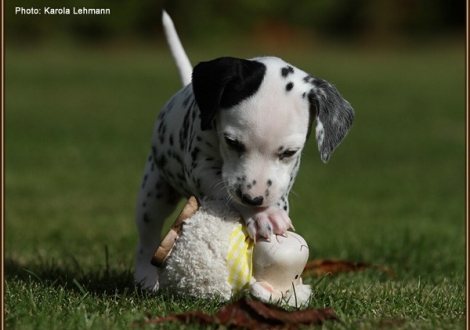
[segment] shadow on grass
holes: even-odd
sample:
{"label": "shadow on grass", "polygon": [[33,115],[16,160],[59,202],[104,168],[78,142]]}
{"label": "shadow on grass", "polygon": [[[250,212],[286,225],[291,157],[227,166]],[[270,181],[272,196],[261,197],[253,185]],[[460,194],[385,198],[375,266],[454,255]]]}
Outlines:
{"label": "shadow on grass", "polygon": [[96,267],[88,269],[81,267],[77,260],[72,257],[68,263],[62,261],[58,262],[54,259],[48,260],[34,260],[27,263],[21,262],[11,257],[5,257],[5,279],[27,283],[35,282],[44,286],[55,287],[59,287],[85,294],[86,292],[98,295],[120,295],[135,294],[137,291],[144,292],[135,285],[131,269],[117,269],[109,267],[107,262],[105,267]]}

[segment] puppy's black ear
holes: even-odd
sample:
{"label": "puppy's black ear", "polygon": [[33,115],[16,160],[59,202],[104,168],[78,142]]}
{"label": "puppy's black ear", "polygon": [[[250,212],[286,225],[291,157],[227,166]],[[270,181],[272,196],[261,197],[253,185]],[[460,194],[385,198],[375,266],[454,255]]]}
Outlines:
{"label": "puppy's black ear", "polygon": [[350,104],[340,95],[336,88],[326,81],[316,78],[306,77],[306,81],[313,85],[309,93],[308,97],[310,104],[310,121],[309,125],[311,130],[313,118],[316,120],[315,134],[321,158],[324,163],[327,163],[331,155],[336,148],[346,136],[354,120],[354,111]]}
{"label": "puppy's black ear", "polygon": [[217,112],[221,108],[228,108],[233,106],[245,99],[253,95],[258,89],[264,77],[266,69],[265,65],[259,62],[229,57],[222,57],[211,61],[202,62],[195,66],[192,76],[192,80],[193,92],[201,113],[201,129],[204,130],[211,128],[211,124]]}

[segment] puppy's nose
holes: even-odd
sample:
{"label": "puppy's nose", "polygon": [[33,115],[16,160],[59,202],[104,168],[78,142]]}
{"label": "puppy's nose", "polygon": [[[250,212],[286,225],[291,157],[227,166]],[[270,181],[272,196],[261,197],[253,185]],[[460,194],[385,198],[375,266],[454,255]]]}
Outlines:
{"label": "puppy's nose", "polygon": [[242,197],[242,202],[245,204],[253,206],[258,206],[262,204],[264,199],[263,196],[260,196],[253,198],[249,195],[247,194],[243,194]]}

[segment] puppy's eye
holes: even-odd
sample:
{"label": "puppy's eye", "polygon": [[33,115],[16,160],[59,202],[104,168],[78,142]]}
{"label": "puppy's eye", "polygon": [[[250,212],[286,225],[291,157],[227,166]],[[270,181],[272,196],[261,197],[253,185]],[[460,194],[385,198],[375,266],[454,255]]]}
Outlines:
{"label": "puppy's eye", "polygon": [[243,153],[245,151],[245,147],[244,144],[237,140],[227,136],[225,136],[225,140],[228,146],[233,150],[239,153]]}
{"label": "puppy's eye", "polygon": [[279,156],[279,157],[281,160],[290,158],[294,156],[297,153],[298,149],[290,149],[283,151]]}

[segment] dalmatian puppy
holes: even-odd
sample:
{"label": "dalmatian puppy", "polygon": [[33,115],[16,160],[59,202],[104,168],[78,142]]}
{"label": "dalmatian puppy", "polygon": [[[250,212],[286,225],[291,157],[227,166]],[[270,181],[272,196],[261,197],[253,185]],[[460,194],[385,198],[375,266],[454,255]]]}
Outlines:
{"label": "dalmatian puppy", "polygon": [[169,16],[163,12],[163,23],[168,42],[178,67],[184,87],[165,104],[158,117],[154,129],[151,146],[137,202],[136,220],[139,236],[136,258],[135,280],[144,289],[158,290],[157,270],[149,263],[158,245],[165,218],[171,214],[182,197],[193,196],[225,201],[228,207],[233,207],[240,213],[245,221],[250,236],[255,240],[260,237],[269,239],[272,234],[282,235],[293,226],[289,217],[288,195],[298,171],[303,148],[313,129],[322,161],[326,163],[334,150],[346,135],[353,122],[354,112],[351,106],[330,83],[314,77],[276,57],[260,57],[247,60],[233,57],[223,57],[197,64],[193,70]]}

